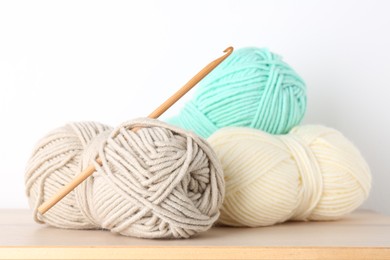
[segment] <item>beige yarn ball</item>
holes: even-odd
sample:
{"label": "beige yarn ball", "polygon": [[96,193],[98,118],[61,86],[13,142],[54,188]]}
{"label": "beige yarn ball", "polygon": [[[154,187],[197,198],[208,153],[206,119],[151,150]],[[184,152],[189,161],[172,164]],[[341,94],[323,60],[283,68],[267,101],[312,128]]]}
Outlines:
{"label": "beige yarn ball", "polygon": [[339,132],[333,129],[322,126],[308,126],[296,126],[289,134],[276,136],[255,129],[243,128],[227,128],[219,130],[208,139],[221,162],[224,170],[226,185],[226,194],[219,221],[224,224],[234,226],[247,226],[254,227],[271,225],[289,220],[335,220],[354,210],[362,204],[369,194],[371,183],[371,177],[368,165],[356,147]]}
{"label": "beige yarn ball", "polygon": [[[138,119],[126,123],[114,129],[98,123],[92,122],[71,123],[50,133],[39,142],[28,163],[25,177],[27,195],[36,220],[56,227],[76,229],[107,229],[123,235],[147,238],[187,238],[200,232],[208,230],[218,218],[224,195],[224,182],[222,168],[215,154],[206,141],[194,134],[159,121],[150,119]],[[91,163],[97,168],[96,172],[44,215],[38,213],[37,208]],[[101,166],[94,161],[98,157],[103,161]],[[136,127],[142,127],[135,132],[130,130]]]}

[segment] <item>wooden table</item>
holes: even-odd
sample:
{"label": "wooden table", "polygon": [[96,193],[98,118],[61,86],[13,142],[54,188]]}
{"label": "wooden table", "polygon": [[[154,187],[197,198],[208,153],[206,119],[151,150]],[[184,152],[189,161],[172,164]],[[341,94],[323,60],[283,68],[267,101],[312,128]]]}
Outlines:
{"label": "wooden table", "polygon": [[0,210],[0,259],[156,259],[336,259],[390,259],[390,217],[382,215],[369,211],[358,211],[339,221],[331,222],[292,222],[264,228],[236,228],[216,227],[191,239],[181,240],[152,240],[131,238],[114,234],[107,231],[91,230],[65,230],[37,224],[33,222],[30,211],[26,210]]}

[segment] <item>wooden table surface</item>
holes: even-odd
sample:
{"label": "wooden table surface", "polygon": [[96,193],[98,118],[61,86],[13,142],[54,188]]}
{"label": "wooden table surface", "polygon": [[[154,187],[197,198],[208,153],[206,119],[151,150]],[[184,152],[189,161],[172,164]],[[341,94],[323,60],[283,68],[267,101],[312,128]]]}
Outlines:
{"label": "wooden table surface", "polygon": [[0,210],[0,259],[156,259],[335,259],[390,259],[390,217],[368,211],[358,211],[338,221],[330,222],[291,222],[269,227],[257,228],[238,228],[216,227],[191,239],[179,240],[152,240],[127,237],[100,230],[64,230],[34,223],[29,210]]}

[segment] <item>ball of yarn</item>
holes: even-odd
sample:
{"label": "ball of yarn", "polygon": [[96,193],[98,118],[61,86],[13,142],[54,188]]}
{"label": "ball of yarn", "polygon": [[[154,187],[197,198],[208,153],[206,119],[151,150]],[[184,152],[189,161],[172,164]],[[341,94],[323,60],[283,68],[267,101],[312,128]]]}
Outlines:
{"label": "ball of yarn", "polygon": [[[210,228],[218,218],[224,194],[224,184],[222,168],[215,154],[206,141],[194,134],[159,121],[148,119],[138,119],[126,123],[114,129],[98,123],[90,122],[71,123],[50,133],[39,142],[27,166],[26,177],[26,188],[30,204],[34,211],[35,219],[60,228],[83,229],[106,229],[123,235],[147,238],[187,238]],[[96,167],[96,172],[45,214],[41,216],[36,209],[91,163]],[[101,167],[96,161],[97,156],[103,161]],[[142,127],[135,132],[130,130],[136,127]]]}
{"label": "ball of yarn", "polygon": [[289,220],[305,221],[310,220],[336,220],[359,207],[368,196],[371,184],[371,177],[368,165],[356,147],[339,132],[333,129],[322,126],[308,126],[296,126],[289,134],[276,136],[254,129],[236,127],[221,129],[208,139],[221,162],[224,170],[226,186],[226,195],[221,211],[220,222],[227,225],[236,226],[247,226],[254,227],[271,225]]}
{"label": "ball of yarn", "polygon": [[199,135],[206,138],[219,129],[228,126],[243,126],[262,130],[274,134],[285,134],[293,127],[300,123],[306,110],[306,88],[303,81],[289,65],[282,61],[281,57],[264,49],[251,47],[240,49],[234,52],[205,78],[197,86],[194,98],[187,103],[176,117],[167,120],[171,123],[195,132]]}

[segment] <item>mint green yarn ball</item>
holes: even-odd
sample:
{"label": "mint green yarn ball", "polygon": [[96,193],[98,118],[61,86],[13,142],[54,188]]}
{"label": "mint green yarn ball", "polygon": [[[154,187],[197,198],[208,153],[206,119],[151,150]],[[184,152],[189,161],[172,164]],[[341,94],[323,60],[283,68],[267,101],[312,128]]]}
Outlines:
{"label": "mint green yarn ball", "polygon": [[259,129],[274,134],[285,134],[292,128],[300,123],[304,116],[306,108],[306,87],[304,82],[290,66],[283,61],[281,57],[265,49],[253,47],[249,48],[243,48],[233,52],[229,57],[200,82],[196,89],[195,95],[182,109],[178,115],[168,120],[168,122],[194,132],[201,136],[206,138],[222,127],[233,126],[249,127]]}

